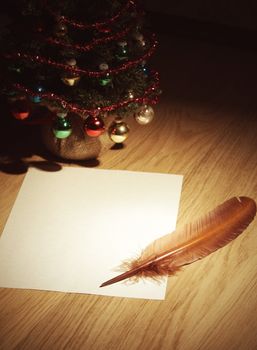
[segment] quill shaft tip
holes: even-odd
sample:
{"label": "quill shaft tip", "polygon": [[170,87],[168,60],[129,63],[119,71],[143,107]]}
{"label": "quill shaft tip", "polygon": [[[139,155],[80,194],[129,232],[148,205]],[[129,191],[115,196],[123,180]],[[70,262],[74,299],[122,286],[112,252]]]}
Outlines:
{"label": "quill shaft tip", "polygon": [[100,288],[103,287],[119,282],[134,276],[140,272],[144,267],[149,265],[152,262],[147,262],[137,267],[127,271],[111,279],[106,281],[100,285]]}
{"label": "quill shaft tip", "polygon": [[100,285],[100,288],[103,287],[119,282],[130,277],[131,275],[130,271],[129,271],[127,272],[126,272],[111,279],[106,281]]}
{"label": "quill shaft tip", "polygon": [[99,286],[101,288],[106,286],[112,283],[110,282],[109,284],[109,281],[107,281],[103,283]]}

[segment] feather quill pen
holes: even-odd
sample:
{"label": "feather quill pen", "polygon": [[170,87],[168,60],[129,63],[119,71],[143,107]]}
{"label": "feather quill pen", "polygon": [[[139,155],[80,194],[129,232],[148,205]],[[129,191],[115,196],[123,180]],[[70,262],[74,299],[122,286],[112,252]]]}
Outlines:
{"label": "feather quill pen", "polygon": [[185,226],[152,242],[142,252],[139,258],[125,263],[127,271],[103,283],[100,288],[129,278],[137,279],[141,277],[145,277],[158,278],[162,276],[171,276],[181,269],[181,267],[203,258],[232,241],[244,231],[254,218],[256,214],[256,204],[253,199],[246,197],[233,197],[220,205],[213,210],[196,221]]}

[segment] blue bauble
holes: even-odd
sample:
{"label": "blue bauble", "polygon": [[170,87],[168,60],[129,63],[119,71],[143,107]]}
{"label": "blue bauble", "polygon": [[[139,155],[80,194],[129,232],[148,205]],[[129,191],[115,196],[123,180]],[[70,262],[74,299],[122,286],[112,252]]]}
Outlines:
{"label": "blue bauble", "polygon": [[141,67],[142,67],[142,70],[146,77],[147,76],[148,78],[149,74],[149,70],[143,63]]}
{"label": "blue bauble", "polygon": [[[31,96],[31,98],[32,102],[36,103],[40,103],[42,99],[43,98],[39,95],[33,95],[35,96]],[[34,89],[35,92],[40,93],[44,92],[44,87],[43,89],[42,85],[38,84],[40,85],[37,85]]]}
{"label": "blue bauble", "polygon": [[41,101],[41,97],[39,96],[32,96],[31,98],[32,102],[36,103],[40,103]]}

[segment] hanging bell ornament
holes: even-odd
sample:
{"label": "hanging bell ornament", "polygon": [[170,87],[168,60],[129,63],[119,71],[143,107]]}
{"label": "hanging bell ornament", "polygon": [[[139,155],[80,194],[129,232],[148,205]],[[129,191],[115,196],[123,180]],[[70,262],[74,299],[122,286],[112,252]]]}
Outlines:
{"label": "hanging bell ornament", "polygon": [[109,127],[108,132],[110,138],[113,142],[118,143],[123,143],[127,138],[130,130],[128,125],[120,118],[116,118],[111,124]]}
{"label": "hanging bell ornament", "polygon": [[53,132],[56,138],[60,139],[64,139],[71,135],[72,129],[71,123],[69,119],[68,117],[67,119],[67,112],[59,112],[58,114],[57,112],[57,117],[55,121],[54,122],[53,128]]}
{"label": "hanging bell ornament", "polygon": [[124,60],[128,59],[128,52],[127,43],[126,41],[122,41],[117,43],[118,47],[116,55],[116,58],[121,61]]}
{"label": "hanging bell ornament", "polygon": [[136,112],[134,116],[136,121],[139,123],[137,124],[144,125],[148,124],[153,120],[154,116],[154,111],[152,107],[147,105],[145,105],[139,109],[140,110]]}
{"label": "hanging bell ornament", "polygon": [[[110,84],[112,80],[110,77],[110,74],[107,72],[105,76],[100,77],[99,82],[101,86],[105,86]],[[107,63],[101,63],[99,66],[100,71],[105,71],[109,70],[109,67]]]}
{"label": "hanging bell ornament", "polygon": [[24,99],[20,100],[15,101],[11,107],[11,112],[15,119],[19,120],[23,120],[28,118],[30,113],[30,109],[28,101]]}
{"label": "hanging bell ornament", "polygon": [[63,37],[67,34],[68,30],[68,29],[65,23],[61,22],[59,22],[55,25],[54,30],[54,34],[58,37]]}
{"label": "hanging bell ornament", "polygon": [[104,133],[105,129],[104,121],[103,121],[101,117],[97,116],[88,116],[85,121],[84,129],[86,134],[91,137],[97,137]]}
{"label": "hanging bell ornament", "polygon": [[[77,85],[80,80],[80,75],[79,77],[78,73],[70,71],[71,72],[67,72],[63,73],[65,74],[61,79],[64,83],[65,84],[69,86],[73,86]],[[76,68],[76,63],[77,65],[76,59],[72,58],[68,60],[67,59],[66,64],[73,68]]]}

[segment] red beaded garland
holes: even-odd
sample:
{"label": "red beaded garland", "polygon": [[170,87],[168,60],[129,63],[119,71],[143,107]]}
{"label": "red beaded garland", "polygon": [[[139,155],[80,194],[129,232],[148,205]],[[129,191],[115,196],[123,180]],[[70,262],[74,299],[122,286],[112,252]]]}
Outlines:
{"label": "red beaded garland", "polygon": [[85,45],[82,46],[77,44],[70,44],[68,43],[55,38],[51,37],[46,38],[46,42],[53,45],[60,46],[67,48],[70,48],[79,51],[83,52],[87,52],[91,50],[100,45],[106,44],[106,43],[120,39],[126,35],[131,29],[132,28],[128,26],[127,28],[122,31],[110,36],[93,40]]}
{"label": "red beaded garland", "polygon": [[[159,86],[159,77],[157,72],[154,72],[152,77],[148,76],[150,78],[154,78],[152,84],[144,91],[142,95],[137,97],[124,99],[104,107],[90,108],[82,108],[81,106],[67,102],[63,96],[59,96],[51,92],[36,93],[21,84],[15,84],[13,85],[17,90],[25,92],[30,97],[39,97],[58,102],[68,110],[78,114],[82,116],[89,115],[85,121],[85,131],[89,136],[96,137],[100,135],[104,132],[105,128],[103,120],[99,116],[100,113],[110,112],[128,105],[132,103],[152,105],[158,102],[158,97],[155,93]],[[57,18],[58,22],[68,26],[72,26],[78,29],[87,30],[96,30],[100,33],[105,33],[100,38],[92,40],[84,45],[72,44],[66,43],[60,38],[49,37],[45,39],[49,44],[73,49],[78,51],[85,52],[92,50],[96,47],[125,37],[130,30],[131,32],[131,26],[115,34],[111,34],[113,30],[112,25],[121,18],[124,10],[128,10],[138,16],[140,13],[136,5],[136,0],[125,0],[123,5],[114,16],[103,21],[99,21],[94,23],[80,23],[68,18],[61,16],[57,17],[55,13],[48,8],[48,11]],[[39,64],[51,66],[69,73],[75,73],[81,76],[85,76],[99,78],[103,78],[106,74],[113,75],[118,74],[131,68],[136,67],[148,59],[153,53],[157,44],[154,34],[149,41],[149,47],[141,57],[124,62],[118,66],[116,66],[105,71],[95,71],[88,69],[82,69],[78,67],[72,67],[64,63],[54,61],[49,58],[36,55],[32,55],[22,52],[18,52],[6,55],[5,57],[12,60],[23,59]],[[16,119],[22,120],[28,118],[30,110],[19,110],[15,109],[12,113]],[[39,25],[35,29],[41,33],[43,29]],[[46,5],[51,3],[47,0],[44,0]]]}
{"label": "red beaded garland", "polygon": [[25,87],[20,84],[14,84],[13,87],[18,90],[23,92],[31,96],[35,96],[36,95],[42,98],[56,101],[63,105],[66,109],[78,114],[82,115],[89,114],[95,116],[102,112],[110,112],[119,108],[124,107],[132,103],[146,104],[151,105],[158,103],[158,96],[150,97],[152,92],[156,90],[159,86],[159,76],[157,72],[152,72],[154,82],[146,89],[142,96],[133,98],[128,98],[127,100],[123,100],[108,106],[89,109],[81,108],[74,104],[66,102],[65,98],[52,93],[36,93]]}
{"label": "red beaded garland", "polygon": [[119,74],[117,73],[127,70],[140,64],[148,59],[152,55],[155,50],[157,45],[157,40],[156,42],[155,37],[153,34],[152,39],[152,44],[148,51],[142,56],[140,58],[129,61],[126,62],[116,68],[105,70],[107,71],[98,71],[84,70],[76,67],[72,67],[66,64],[60,63],[44,57],[39,56],[35,56],[19,52],[14,54],[10,54],[4,55],[8,59],[24,59],[29,60],[32,62],[36,62],[42,64],[44,64],[68,71],[74,73],[91,77],[100,77],[104,76],[108,73],[111,75]]}
{"label": "red beaded garland", "polygon": [[[107,20],[101,22],[97,22],[89,24],[82,23],[71,19],[64,16],[60,16],[59,19],[62,23],[65,23],[78,29],[84,30],[91,29],[97,29],[101,31],[103,27],[107,27],[113,24],[114,23],[121,17],[122,13],[130,7],[134,7],[135,9],[135,2],[132,0],[128,0],[124,5],[115,15]],[[56,16],[55,12],[51,10],[47,3],[47,0],[44,0],[47,8],[50,13],[54,16]]]}

